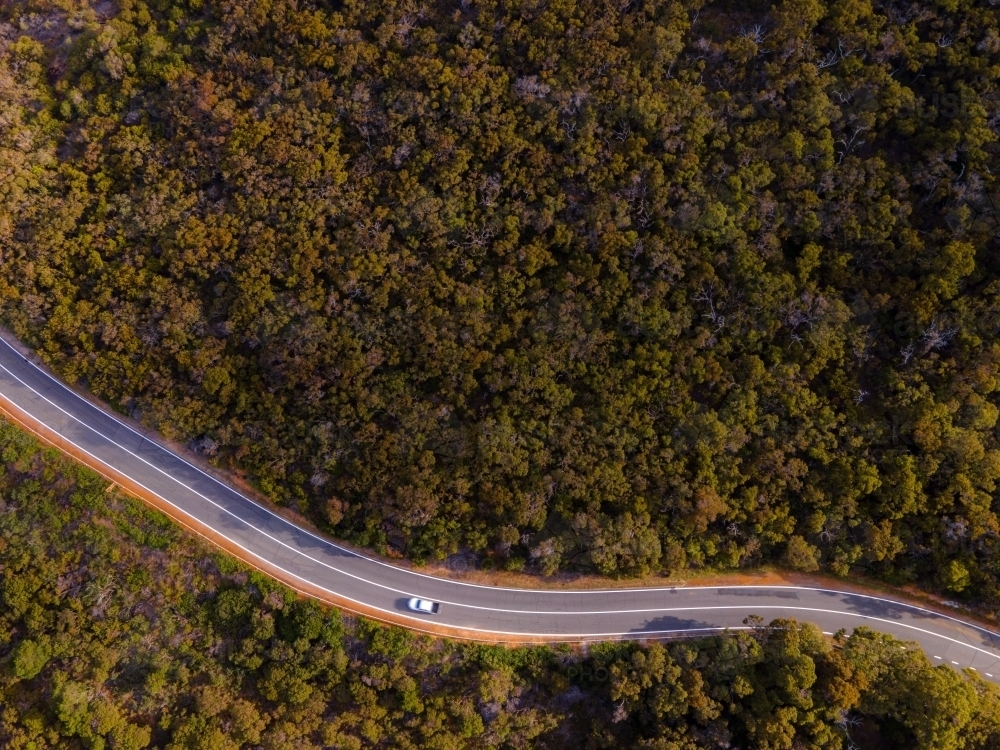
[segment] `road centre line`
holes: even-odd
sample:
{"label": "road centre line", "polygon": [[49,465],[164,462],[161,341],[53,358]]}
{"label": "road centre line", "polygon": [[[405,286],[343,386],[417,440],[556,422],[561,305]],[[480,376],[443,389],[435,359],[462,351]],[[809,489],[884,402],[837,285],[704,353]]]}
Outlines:
{"label": "road centre line", "polygon": [[[898,626],[952,642],[998,659],[998,654],[935,632],[904,623],[874,616],[835,610],[785,605],[759,605],[753,608],[742,605],[725,605],[647,610],[619,610],[590,612],[544,612],[494,609],[448,602],[453,606],[505,613],[534,614],[567,614],[571,615],[590,614],[659,613],[668,612],[744,609],[772,609],[844,615]],[[646,631],[628,631],[593,633],[537,633],[496,630],[460,625],[443,625],[442,627],[488,634],[518,637],[573,640],[594,638],[643,637],[691,632],[706,632],[751,629],[738,627],[715,627]],[[372,605],[333,591],[269,561],[259,554],[226,536],[220,532],[216,532],[230,543],[266,565],[319,590],[361,606],[393,616],[422,623],[426,620]],[[200,523],[196,518],[136,480],[132,480],[146,491],[159,498],[184,515]],[[333,570],[366,583],[397,593],[404,593],[384,585],[375,583],[317,561]],[[104,465],[117,471],[106,462],[77,445],[67,438],[62,438],[72,445]],[[290,549],[311,560],[306,554]],[[0,369],[10,371],[0,364]],[[854,596],[849,592],[843,592],[849,596]],[[269,538],[264,532],[258,532]]]}
{"label": "road centre line", "polygon": [[[22,357],[26,362],[77,399],[124,427],[135,435],[205,476],[298,533],[304,534],[352,556],[422,578],[455,585],[468,586],[490,590],[544,594],[585,594],[602,593],[619,595],[628,593],[669,591],[673,592],[735,589],[802,590],[875,600],[954,621],[996,637],[1000,637],[980,626],[917,606],[875,596],[815,587],[753,585],[685,588],[669,587],[618,589],[564,590],[522,589],[487,586],[443,579],[393,566],[346,549],[295,525],[267,508],[248,498],[211,475],[81,397],[41,368]],[[363,583],[395,593],[406,594],[411,593],[366,579],[314,558],[255,527],[245,520],[84,422],[29,385],[5,366],[0,365],[12,378],[47,403],[101,438],[242,523],[265,538],[319,565]],[[442,602],[452,606],[486,611],[517,614],[559,615],[657,613],[723,609],[753,609],[744,605],[676,608],[579,611],[546,611],[497,609],[452,602]],[[332,595],[378,611],[418,622],[423,620],[365,603],[335,592],[279,566],[222,533],[212,529],[223,539],[274,569]],[[996,657],[995,653],[927,630],[896,621],[844,611],[782,605],[759,605],[757,609],[774,609],[819,612],[844,615],[894,624],[953,642]],[[583,638],[637,636],[683,631],[635,631],[590,634],[528,633],[481,629],[457,625],[443,626],[479,632],[540,637]],[[117,473],[128,475],[54,430],[45,425],[73,447]],[[185,516],[207,526],[191,514],[135,479],[136,484]],[[11,404],[41,424],[46,424],[9,399]],[[694,631],[721,630],[726,628],[699,628]],[[3,341],[10,349],[20,356],[8,343]]]}

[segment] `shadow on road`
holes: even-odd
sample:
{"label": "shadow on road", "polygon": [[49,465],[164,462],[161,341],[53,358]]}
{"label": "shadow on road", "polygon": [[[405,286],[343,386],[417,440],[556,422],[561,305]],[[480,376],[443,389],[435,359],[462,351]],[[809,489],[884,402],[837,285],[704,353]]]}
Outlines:
{"label": "shadow on road", "polygon": [[720,596],[753,597],[759,597],[771,599],[782,599],[799,600],[800,596],[798,592],[779,589],[759,589],[721,588],[717,590]]}
{"label": "shadow on road", "polygon": [[672,616],[662,616],[652,618],[646,622],[644,626],[633,628],[629,632],[636,635],[647,635],[651,637],[662,636],[690,634],[694,631],[701,631],[707,633],[714,633],[719,632],[719,627],[705,621],[691,618],[684,618]]}

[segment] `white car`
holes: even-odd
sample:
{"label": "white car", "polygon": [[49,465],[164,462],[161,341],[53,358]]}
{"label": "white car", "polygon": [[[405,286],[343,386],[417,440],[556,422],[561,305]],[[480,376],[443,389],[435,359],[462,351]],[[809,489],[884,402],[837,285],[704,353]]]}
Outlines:
{"label": "white car", "polygon": [[410,610],[426,614],[437,614],[440,607],[439,603],[417,598],[412,598],[408,600],[407,605]]}

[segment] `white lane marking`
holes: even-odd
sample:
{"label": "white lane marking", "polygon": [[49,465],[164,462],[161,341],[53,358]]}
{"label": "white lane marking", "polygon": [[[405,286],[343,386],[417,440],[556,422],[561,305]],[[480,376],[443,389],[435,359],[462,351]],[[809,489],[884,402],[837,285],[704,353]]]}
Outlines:
{"label": "white lane marking", "polygon": [[987,676],[992,678],[994,676],[990,673],[985,673],[986,675]]}
{"label": "white lane marking", "polygon": [[[21,354],[1,336],[0,341],[19,358],[78,401],[111,419],[138,437],[150,443],[160,450],[183,463],[217,484],[299,533],[304,534],[351,556],[407,574],[449,584],[501,591],[546,594],[626,594],[635,592],[690,591],[717,589],[754,589],[797,590],[810,591],[862,598],[888,603],[951,620],[999,638],[999,634],[972,623],[912,604],[876,596],[816,587],[751,585],[679,588],[675,587],[644,587],[620,589],[585,589],[575,590],[510,588],[477,584],[433,576],[399,567],[358,553],[292,523],[285,518],[241,493],[146,435],[139,432],[113,414],[83,398],[64,383]],[[50,400],[19,378],[0,363],[1,368],[30,391],[72,419],[110,443],[159,472],[174,482],[206,500],[251,528],[266,536],[271,537],[203,495],[184,484],[163,470],[138,456]],[[404,593],[337,569],[289,547],[306,558],[361,581],[385,588],[396,593]],[[95,456],[91,456],[116,471],[120,471]],[[523,610],[509,610],[515,612],[530,612]],[[64,437],[80,450],[84,450]],[[29,413],[37,421],[41,421]],[[287,545],[275,539],[280,544]]]}
{"label": "white lane marking", "polygon": [[941,657],[940,656],[936,656],[936,655],[932,658],[939,659],[940,661]]}
{"label": "white lane marking", "polygon": [[[754,589],[812,591],[871,600],[890,604],[954,621],[1000,639],[1000,635],[973,623],[912,604],[883,597],[811,586],[770,586],[762,584],[752,584],[732,586],[700,586],[679,588],[674,586],[615,589],[526,589],[484,585],[434,576],[400,567],[365,556],[300,527],[250,498],[123,422],[115,415],[94,405],[19,353],[8,343],[0,338],[6,346],[24,361],[79,401],[113,420],[131,432],[270,516],[297,533],[303,534],[351,556],[403,573],[446,584],[499,591],[509,591],[536,594],[621,594],[669,591],[673,592],[736,589]],[[0,363],[2,369],[24,387],[71,419],[129,455],[268,538],[319,564],[360,581],[385,588],[396,593],[406,593],[351,574],[315,559],[267,534],[165,471],[116,442],[37,391]],[[125,474],[61,435],[65,440],[110,468]],[[521,612],[537,614],[550,614],[525,610],[494,610],[500,612]],[[613,610],[622,612],[659,610]],[[148,488],[130,477],[135,482],[151,493]],[[58,430],[45,426],[59,434]],[[599,612],[582,614],[604,614]]]}
{"label": "white lane marking", "polygon": [[[813,591],[868,599],[888,603],[952,620],[1000,638],[1000,633],[995,633],[973,623],[912,604],[882,597],[819,587],[751,585],[678,587],[674,586],[606,589],[527,589],[478,584],[434,576],[407,569],[366,556],[294,524],[287,519],[255,501],[202,469],[121,420],[117,415],[86,400],[60,380],[21,354],[0,335],[0,340],[13,354],[79,402],[97,411],[170,456],[178,460],[225,489],[294,530],[354,557],[407,574],[449,584],[491,590],[543,594],[626,594],[638,592],[691,591],[718,589],[764,589]],[[62,408],[24,382],[0,363],[1,368],[26,388],[74,420],[120,449],[133,455],[129,450]],[[136,455],[135,457],[187,489],[180,481]],[[46,426],[59,434],[56,429]],[[37,421],[41,421],[29,413]]]}
{"label": "white lane marking", "polygon": [[[882,597],[819,587],[752,585],[687,587],[643,587],[611,589],[534,589],[510,588],[477,584],[437,577],[403,568],[354,552],[293,523],[244,495],[215,477],[118,419],[116,415],[101,409],[80,396],[60,381],[17,352],[0,336],[2,342],[24,361],[79,401],[113,420],[137,436],[206,477],[277,520],[296,533],[301,533],[349,555],[396,571],[442,583],[492,590],[538,594],[627,594],[643,592],[669,592],[738,589],[796,590],[820,592],[867,599],[892,604],[954,621],[978,629],[1000,639],[1000,635],[977,625],[915,605]],[[27,389],[56,409],[109,443],[155,470],[167,478],[262,534],[272,538],[232,512],[182,482],[164,470],[126,448],[44,396],[0,363],[0,368]],[[47,426],[68,442],[107,466],[127,476],[124,471],[115,468],[74,443],[53,428]],[[319,564],[329,566],[274,538],[278,543]],[[45,423],[7,398],[13,405],[40,423]],[[376,584],[366,579],[352,576],[363,582]],[[145,489],[150,490],[136,480],[129,477]],[[404,593],[394,589],[388,589],[397,593]]]}
{"label": "white lane marking", "polygon": [[[907,624],[873,616],[826,609],[780,605],[755,605],[751,607],[744,605],[674,608],[655,610],[624,610],[583,613],[579,612],[529,612],[514,610],[492,610],[487,608],[448,602],[452,606],[491,611],[521,614],[552,614],[563,615],[641,613],[718,610],[773,609],[844,615],[895,625],[936,637],[973,649],[996,658],[994,653],[940,634]],[[451,625],[443,624],[444,627],[480,633],[523,637],[558,638],[571,639],[673,634],[687,632],[706,632],[750,629],[741,627],[715,627],[686,629],[592,633],[546,633],[493,630],[455,624]],[[417,622],[427,622],[421,619],[373,605],[336,592],[269,561],[256,552],[216,531],[223,538],[252,557],[260,560],[263,564],[330,595],[385,614]],[[395,593],[407,593],[378,583],[371,582],[312,558],[250,526],[260,534],[323,566],[352,578]],[[198,523],[202,522],[170,501],[136,480],[132,480],[146,491],[162,500],[180,513]],[[100,463],[115,471],[114,467],[66,438],[62,439]],[[214,505],[214,501],[204,498]],[[177,484],[186,486],[174,479]],[[195,494],[204,497],[192,489]]]}
{"label": "white lane marking", "polygon": [[[510,589],[459,582],[405,570],[355,553],[297,526],[224,484],[219,480],[125,424],[112,415],[86,401],[63,384],[17,352],[7,342],[0,338],[14,353],[80,401],[109,417],[141,438],[149,442],[293,529],[356,557],[403,572],[441,582],[489,589],[535,593],[624,593],[644,591],[677,591],[676,587],[565,591]],[[992,652],[934,632],[903,623],[867,615],[827,609],[773,605],[677,608],[644,610],[616,610],[587,612],[508,610],[480,607],[451,602],[442,602],[456,607],[505,613],[546,615],[615,614],[693,611],[716,609],[775,609],[816,612],[845,615],[896,625],[941,638],[992,656],[997,656]],[[248,522],[98,431],[44,396],[0,363],[0,368],[38,397],[97,435],[268,539],[313,562],[348,577],[394,593],[410,593],[368,580],[316,559],[256,528]],[[958,622],[996,637],[1000,636],[976,625],[920,607],[880,597],[815,587],[750,585],[746,586],[698,587],[704,590],[719,589],[785,589],[815,591],[882,601]],[[375,606],[335,592],[275,564],[216,530],[212,530],[222,538],[268,566],[331,595],[374,610],[410,620],[422,621],[407,615]],[[458,625],[443,626],[478,632],[532,637],[601,637],[688,632],[684,630],[658,631],[630,631],[619,633],[575,634],[522,633],[507,631],[495,631]],[[7,398],[13,406],[54,432],[71,445],[113,471],[129,476],[70,440]],[[132,481],[182,514],[198,523],[204,523],[166,498],[130,477]],[[727,628],[702,628],[693,630],[723,630]],[[693,588],[680,591],[695,591],[699,588]]]}
{"label": "white lane marking", "polygon": [[834,633],[826,631],[823,631],[823,634],[826,635],[834,635]]}
{"label": "white lane marking", "polygon": [[[610,632],[602,633],[545,633],[492,630],[455,624],[451,625],[443,624],[442,627],[478,633],[533,638],[560,639],[576,639],[660,635],[697,632],[709,632],[753,629],[748,627],[712,627],[666,630]],[[267,560],[257,553],[230,539],[220,532],[216,532],[223,538],[252,557],[258,559],[265,565],[332,596],[387,615],[421,623],[427,621],[404,614],[369,604],[329,589]],[[994,653],[940,634],[910,625],[872,616],[833,610],[782,605],[756,605],[754,609],[776,609],[846,615],[902,627],[946,640],[997,658]],[[645,610],[653,612],[747,609],[746,605],[734,606],[696,607],[661,610]],[[137,485],[159,498],[182,514],[201,524],[197,519],[165,498],[136,481]],[[114,470],[110,465],[64,437],[67,442],[106,466]],[[349,577],[364,581],[358,577],[316,561]],[[441,633],[411,626],[414,630],[437,635]],[[487,610],[527,614],[548,614],[506,610]],[[403,592],[372,582],[374,586],[399,593]],[[453,606],[481,609],[485,608],[449,603]],[[583,614],[576,612],[555,612],[550,614]],[[611,611],[597,614],[616,614],[620,612]],[[210,537],[195,531],[211,542]],[[630,613],[634,610],[625,610],[620,613]],[[310,560],[304,553],[297,552]],[[310,593],[307,588],[303,593]]]}
{"label": "white lane marking", "polygon": [[959,662],[952,660],[951,663],[958,666]]}

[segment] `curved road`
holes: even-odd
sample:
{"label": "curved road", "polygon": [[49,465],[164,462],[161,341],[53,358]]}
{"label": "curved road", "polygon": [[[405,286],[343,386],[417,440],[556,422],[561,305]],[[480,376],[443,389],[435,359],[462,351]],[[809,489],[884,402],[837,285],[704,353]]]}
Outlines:
{"label": "curved road", "polygon": [[[159,507],[178,520],[249,563],[301,591],[346,608],[419,630],[472,638],[513,641],[602,639],[706,633],[743,628],[744,617],[756,614],[767,620],[784,616],[814,623],[829,633],[865,625],[919,645],[937,663],[974,668],[989,679],[1000,681],[1000,635],[947,615],[881,597],[827,589],[791,586],[747,586],[581,590],[534,590],[493,587],[437,578],[365,557],[309,532],[253,501],[108,412],[85,399],[27,359],[8,342],[0,338],[0,407],[18,422]],[[405,601],[415,595],[442,603],[438,616],[421,616],[406,610]]]}

